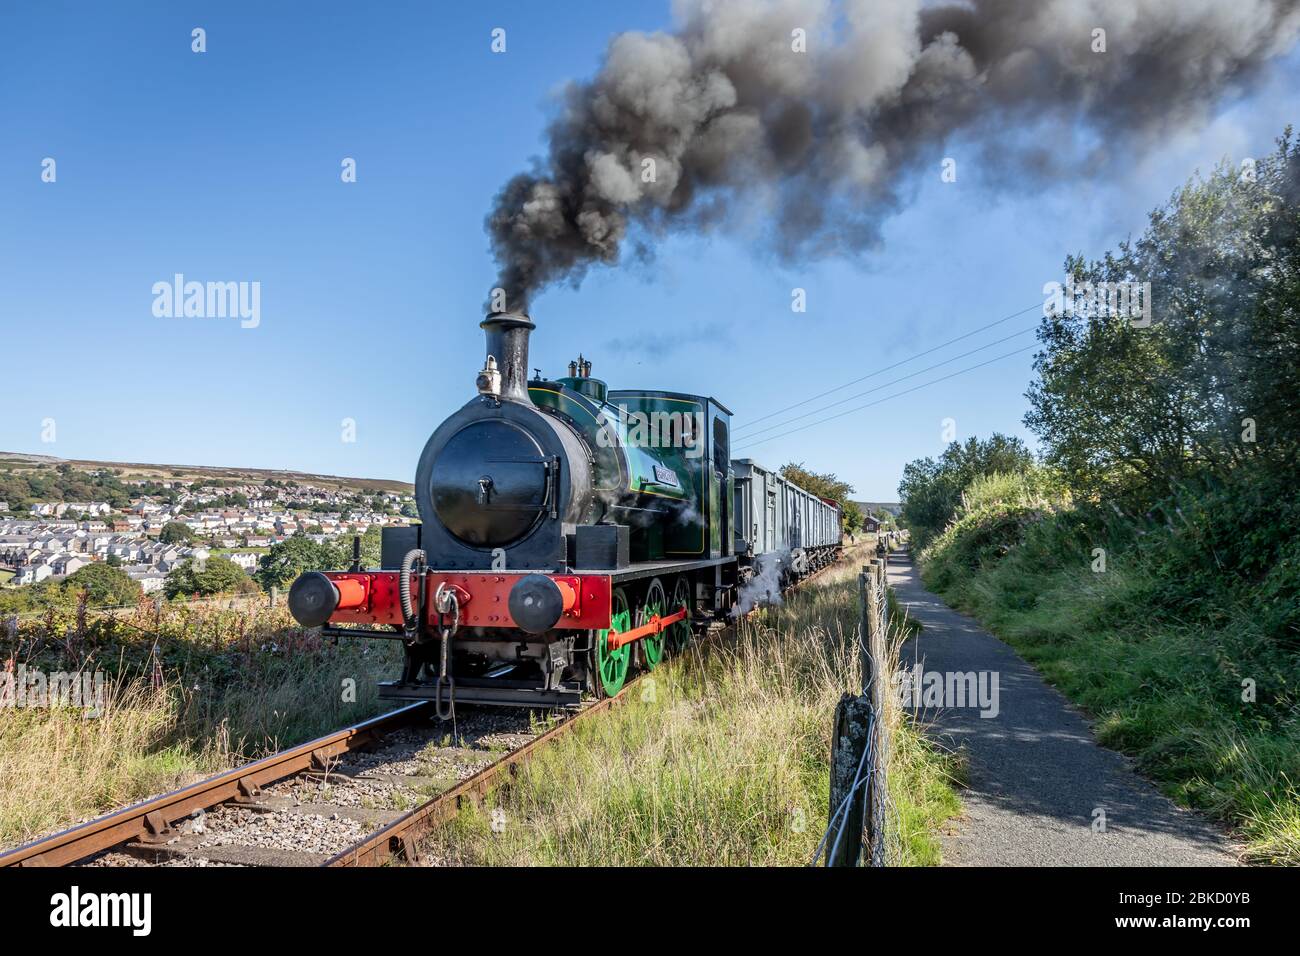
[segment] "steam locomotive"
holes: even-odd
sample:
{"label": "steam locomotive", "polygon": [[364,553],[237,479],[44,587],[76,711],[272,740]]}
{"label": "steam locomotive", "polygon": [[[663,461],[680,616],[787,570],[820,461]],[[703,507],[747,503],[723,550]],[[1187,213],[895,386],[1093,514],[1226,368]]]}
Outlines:
{"label": "steam locomotive", "polygon": [[729,458],[731,412],[712,397],[653,390],[610,390],[583,356],[570,364],[565,378],[528,380],[528,343],[535,324],[522,313],[492,313],[483,322],[488,354],[476,382],[477,394],[436,429],[419,458],[414,487],[421,523],[382,529],[381,569],[361,569],[358,548],[349,571],[304,572],[292,585],[287,602],[296,621],[329,635],[401,640],[406,654],[401,676],[380,686],[381,698],[435,700],[440,716],[448,717],[456,702],[570,708],[585,695],[616,695],[633,669],[651,670],[688,646],[698,629],[754,604],[836,559],[842,538],[840,509],[750,460]]}

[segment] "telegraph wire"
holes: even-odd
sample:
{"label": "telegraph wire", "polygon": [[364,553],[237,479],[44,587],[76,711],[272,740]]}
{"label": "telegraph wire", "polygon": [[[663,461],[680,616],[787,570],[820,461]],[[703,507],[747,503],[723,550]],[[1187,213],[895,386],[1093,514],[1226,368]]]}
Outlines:
{"label": "telegraph wire", "polygon": [[882,403],[942,382],[1001,360],[1036,349],[1038,345],[1032,345],[1027,347],[1009,352],[986,361],[951,373],[893,394],[822,419],[818,422],[751,442],[741,442],[740,447],[747,448],[791,435],[811,427],[855,413]]}
{"label": "telegraph wire", "polygon": [[801,401],[751,420],[746,424],[738,425],[733,432],[743,431],[760,422],[800,407],[895,368],[927,355],[1018,317],[1028,312],[1042,307],[1042,303],[1038,302],[1030,306],[976,329],[872,372]]}
{"label": "telegraph wire", "polygon": [[830,409],[907,380],[1003,343],[1037,329],[1035,325],[968,351],[941,361],[932,365],[871,388],[786,420],[763,428],[742,437],[742,440],[752,438],[760,434],[784,427],[798,421],[817,415]]}

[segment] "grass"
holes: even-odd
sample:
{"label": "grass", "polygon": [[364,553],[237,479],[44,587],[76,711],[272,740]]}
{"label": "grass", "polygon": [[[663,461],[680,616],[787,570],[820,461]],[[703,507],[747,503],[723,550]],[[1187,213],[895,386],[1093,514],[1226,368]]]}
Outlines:
{"label": "grass", "polygon": [[1006,508],[986,519],[975,514],[951,527],[923,557],[923,579],[950,604],[972,614],[1034,664],[1047,679],[1091,713],[1099,742],[1133,756],[1139,769],[1182,805],[1201,810],[1231,827],[1245,844],[1247,862],[1300,865],[1300,714],[1295,703],[1300,671],[1283,627],[1269,632],[1260,602],[1227,590],[1219,595],[1200,588],[1189,612],[1167,610],[1158,595],[1189,589],[1154,561],[1169,548],[1148,533],[1143,550],[1111,548],[1104,573],[1094,571],[1090,542],[1076,543],[1060,529],[1079,522],[1070,512],[1032,515]]}
{"label": "grass", "polygon": [[382,711],[374,683],[397,667],[391,642],[324,644],[290,623],[283,608],[243,612],[167,608],[160,620],[143,607],[138,614],[92,622],[79,634],[60,621],[26,623],[12,645],[0,633],[0,668],[77,672],[105,674],[105,694],[97,717],[79,709],[0,707],[0,845],[15,844],[305,740]]}
{"label": "grass", "polygon": [[[549,747],[484,808],[467,811],[438,836],[447,857],[457,862],[559,864],[801,864],[810,859],[826,823],[830,721],[841,692],[857,690],[860,674],[852,644],[856,619],[855,574],[837,568],[789,603],[742,624],[736,644],[695,648],[681,665],[666,666],[636,688],[635,698]],[[80,710],[0,708],[0,845],[11,845],[318,735],[380,711],[373,683],[396,667],[390,642],[322,644],[291,624],[282,608],[241,611],[164,607],[160,620],[144,605],[138,612],[84,624],[58,617],[22,624],[16,643],[0,642],[0,660],[30,668],[105,672],[109,681],[99,717],[89,718]],[[890,785],[894,863],[939,863],[937,827],[959,809],[950,781],[957,771],[952,759],[935,750],[896,710],[891,710]],[[504,833],[493,833],[491,809],[507,813]],[[344,700],[344,681],[355,680],[356,702]],[[155,659],[164,676],[154,681]]]}
{"label": "grass", "polygon": [[[803,590],[783,608],[767,610],[739,625],[736,640],[693,647],[683,659],[652,674],[630,691],[631,699],[559,739],[522,768],[512,783],[493,792],[481,807],[466,806],[454,820],[431,835],[427,851],[448,863],[481,865],[804,865],[811,859],[826,825],[831,721],[840,695],[861,687],[854,638],[857,619],[854,571],[841,567]],[[959,808],[951,783],[954,766],[912,727],[890,700],[890,772],[892,859],[896,865],[939,863],[938,827]]]}

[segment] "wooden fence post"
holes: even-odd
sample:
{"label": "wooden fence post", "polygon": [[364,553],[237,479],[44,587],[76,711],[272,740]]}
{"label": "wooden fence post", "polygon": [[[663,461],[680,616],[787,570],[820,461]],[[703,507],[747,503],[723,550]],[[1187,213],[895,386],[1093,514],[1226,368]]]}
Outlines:
{"label": "wooden fence post", "polygon": [[873,600],[874,571],[870,565],[864,565],[859,577],[859,591],[858,595],[860,618],[859,650],[861,663],[861,681],[863,693],[869,693],[874,675],[873,640],[875,633],[875,610]]}
{"label": "wooden fence post", "polygon": [[[836,708],[831,757],[831,774],[828,818],[831,822],[827,839],[826,866],[857,866],[862,853],[864,827],[870,806],[865,787],[856,787],[858,771],[868,744],[871,721],[871,707],[866,697],[844,694]],[[835,815],[847,801],[843,814]]]}
{"label": "wooden fence post", "polygon": [[873,653],[878,653],[883,650],[884,644],[888,637],[888,612],[887,589],[887,558],[880,560],[878,570],[878,579],[879,583],[878,590],[879,604],[878,613],[879,617],[877,635],[880,641],[879,647],[873,647]]}
{"label": "wooden fence post", "polygon": [[885,794],[880,769],[884,740],[883,716],[886,690],[881,667],[885,659],[886,621],[883,561],[877,560],[863,565],[858,577],[859,633],[862,691],[860,695],[843,694],[836,708],[832,737],[828,826],[826,838],[825,866],[885,865],[883,836]]}

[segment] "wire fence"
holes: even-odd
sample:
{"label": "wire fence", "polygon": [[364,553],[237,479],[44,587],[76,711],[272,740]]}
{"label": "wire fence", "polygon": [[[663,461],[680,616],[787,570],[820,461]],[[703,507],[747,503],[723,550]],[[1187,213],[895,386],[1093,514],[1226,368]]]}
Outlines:
{"label": "wire fence", "polygon": [[811,865],[840,866],[887,866],[891,855],[888,821],[890,817],[887,771],[890,742],[886,700],[889,658],[886,645],[889,624],[885,573],[887,557],[864,566],[858,577],[860,618],[858,640],[862,677],[862,694],[843,694],[835,713],[831,754],[828,826],[811,860]]}

